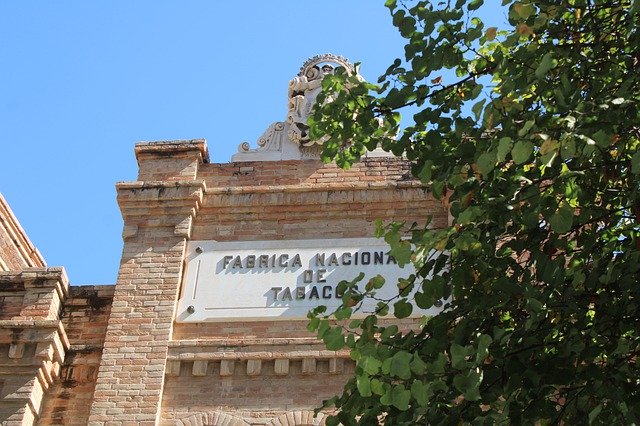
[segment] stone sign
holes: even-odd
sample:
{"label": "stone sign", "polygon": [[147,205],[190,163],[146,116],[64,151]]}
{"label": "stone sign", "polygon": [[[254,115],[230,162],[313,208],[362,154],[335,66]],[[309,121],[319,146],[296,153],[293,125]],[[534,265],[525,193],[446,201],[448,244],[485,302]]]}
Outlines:
{"label": "stone sign", "polygon": [[[361,285],[378,274],[384,276],[389,284],[384,286],[377,294],[377,298],[392,298],[397,292],[396,279],[409,276],[414,270],[410,264],[400,269],[394,257],[388,254],[389,246],[380,239],[362,238],[358,239],[339,239],[233,242],[191,241],[188,246],[186,271],[177,316],[178,322],[194,322],[224,320],[286,319],[305,318],[308,311],[319,305],[327,305],[329,312],[339,306],[341,296],[336,290],[338,283],[343,280],[351,281],[361,272],[366,273]],[[375,304],[373,300],[364,306],[364,311],[372,311]]]}

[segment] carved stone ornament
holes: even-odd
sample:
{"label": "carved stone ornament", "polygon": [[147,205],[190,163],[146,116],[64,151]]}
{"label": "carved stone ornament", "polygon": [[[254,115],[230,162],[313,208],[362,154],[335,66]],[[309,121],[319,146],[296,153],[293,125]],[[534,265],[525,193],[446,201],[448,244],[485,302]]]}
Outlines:
{"label": "carved stone ornament", "polygon": [[316,98],[321,89],[322,78],[327,74],[333,73],[337,66],[343,66],[349,74],[354,72],[354,67],[347,59],[341,56],[330,54],[324,54],[312,57],[305,61],[296,77],[289,82],[288,91],[288,110],[286,120],[282,122],[276,122],[270,125],[257,142],[258,148],[252,149],[247,141],[240,144],[238,152],[232,156],[232,162],[247,161],[272,161],[302,159],[318,159],[321,152],[321,141],[310,141],[308,134],[307,119],[312,113]]}

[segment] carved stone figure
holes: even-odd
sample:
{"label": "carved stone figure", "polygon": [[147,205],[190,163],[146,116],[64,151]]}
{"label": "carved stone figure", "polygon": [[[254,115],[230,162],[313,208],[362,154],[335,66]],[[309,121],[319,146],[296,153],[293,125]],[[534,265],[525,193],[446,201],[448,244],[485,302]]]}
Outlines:
{"label": "carved stone figure", "polygon": [[323,54],[308,59],[300,69],[299,74],[289,82],[288,91],[288,110],[285,122],[277,122],[272,124],[259,139],[257,149],[251,149],[248,143],[242,143],[239,148],[239,152],[232,157],[232,161],[271,161],[295,159],[307,159],[318,158],[321,150],[321,141],[314,142],[309,139],[307,120],[312,113],[317,96],[321,89],[322,78],[327,74],[332,74],[337,66],[343,66],[349,74],[354,72],[354,68],[345,57],[331,54]]}

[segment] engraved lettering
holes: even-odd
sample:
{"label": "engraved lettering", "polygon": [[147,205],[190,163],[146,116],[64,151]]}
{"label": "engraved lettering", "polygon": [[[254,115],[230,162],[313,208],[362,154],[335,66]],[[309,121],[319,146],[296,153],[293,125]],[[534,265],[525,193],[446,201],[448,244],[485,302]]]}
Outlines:
{"label": "engraved lettering", "polygon": [[303,282],[306,283],[311,283],[313,280],[313,270],[305,270],[303,274]]}
{"label": "engraved lettering", "polygon": [[316,286],[313,286],[310,293],[309,298],[310,299],[314,299],[312,298],[319,299],[319,294],[318,290]]}
{"label": "engraved lettering", "polygon": [[328,299],[331,298],[331,291],[332,287],[330,286],[323,286],[322,291],[322,296],[324,299]]}
{"label": "engraved lettering", "polygon": [[302,263],[299,254],[295,254],[290,264],[290,267],[302,267]]}
{"label": "engraved lettering", "polygon": [[291,301],[292,300],[292,296],[291,291],[289,288],[290,287],[285,287],[283,292],[282,295],[282,299],[280,300],[287,300]]}
{"label": "engraved lettering", "polygon": [[273,287],[269,290],[272,291],[273,291],[274,297],[273,295],[274,300],[277,300],[277,296],[280,290],[282,290],[282,287]]}

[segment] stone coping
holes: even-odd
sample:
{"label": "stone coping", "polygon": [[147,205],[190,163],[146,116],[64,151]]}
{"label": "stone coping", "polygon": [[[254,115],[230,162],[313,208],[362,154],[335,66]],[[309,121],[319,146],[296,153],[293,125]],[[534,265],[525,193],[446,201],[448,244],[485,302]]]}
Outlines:
{"label": "stone coping", "polygon": [[8,320],[0,320],[0,329],[8,329],[13,330],[18,329],[49,330],[54,330],[56,331],[65,350],[70,347],[70,343],[61,320],[56,319],[48,320],[35,320],[13,319]]}
{"label": "stone coping", "polygon": [[67,297],[69,292],[69,282],[64,267],[47,267],[39,268],[25,268],[21,271],[0,271],[0,282],[13,283],[24,283],[26,288],[35,288],[44,287],[43,281],[55,281],[53,285],[50,284],[46,287],[55,287],[60,298],[63,299]]}
{"label": "stone coping", "polygon": [[263,193],[292,192],[290,193],[307,192],[320,192],[344,190],[346,191],[398,189],[427,188],[425,185],[417,181],[383,181],[379,182],[347,182],[325,183],[321,185],[314,183],[300,183],[288,185],[248,186],[218,187],[214,188],[209,188],[205,190],[205,195],[216,195],[221,194],[225,195],[234,194]]}
{"label": "stone coping", "polygon": [[175,340],[168,343],[168,347],[193,347],[212,346],[241,347],[249,346],[282,345],[323,344],[323,342],[314,337],[290,338],[229,338],[221,337],[223,338],[201,339]]}
{"label": "stone coping", "polygon": [[192,139],[190,140],[176,140],[154,141],[144,141],[138,142],[135,146],[135,153],[138,163],[140,163],[140,156],[143,154],[151,154],[163,156],[170,156],[174,154],[182,152],[195,151],[199,152],[204,163],[210,162],[206,139]]}

